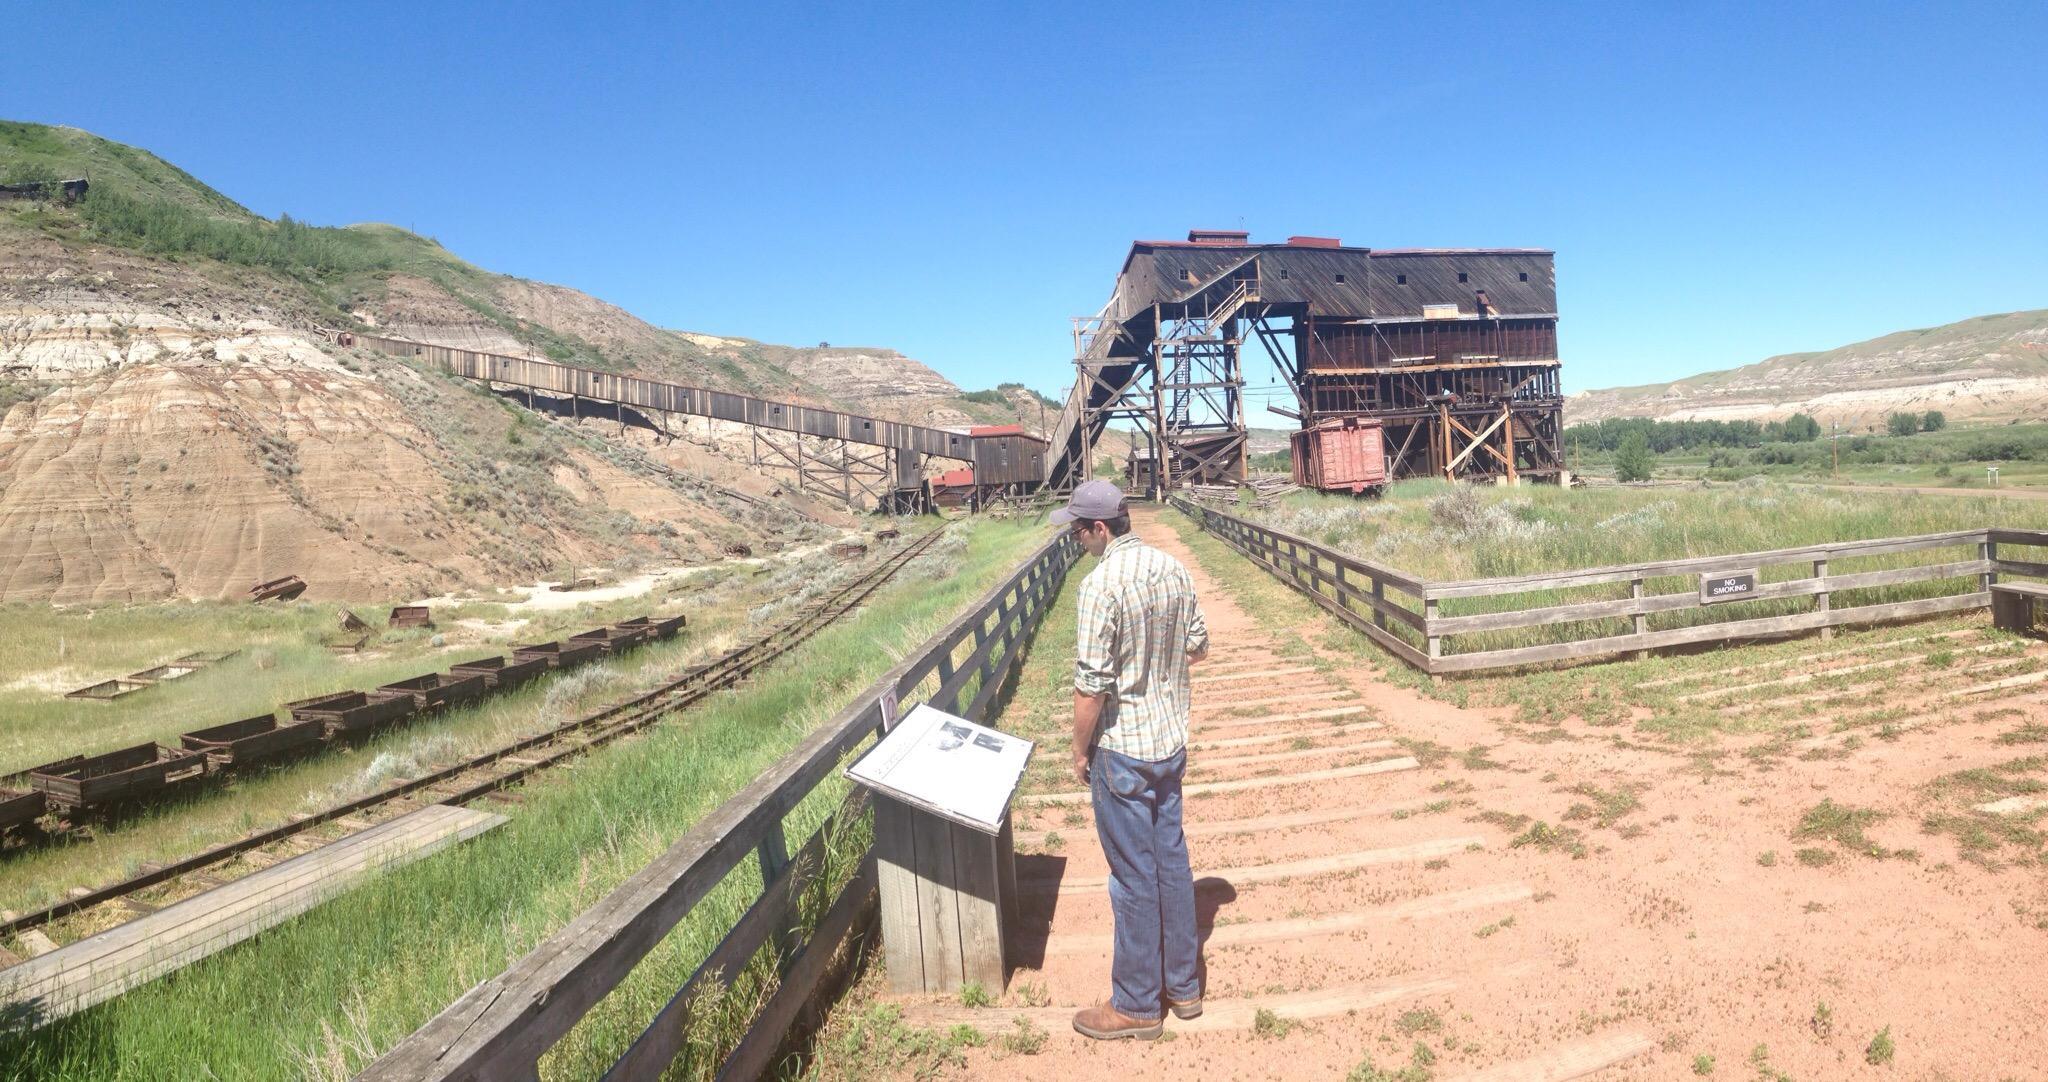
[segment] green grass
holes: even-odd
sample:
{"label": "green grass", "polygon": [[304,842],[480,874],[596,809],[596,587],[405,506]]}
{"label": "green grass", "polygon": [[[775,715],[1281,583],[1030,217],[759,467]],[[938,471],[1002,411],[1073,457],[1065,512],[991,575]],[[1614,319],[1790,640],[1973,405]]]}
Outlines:
{"label": "green grass", "polygon": [[[0,864],[0,908],[26,910],[51,904],[70,886],[105,883],[134,874],[144,861],[187,855],[479,753],[658,684],[679,668],[721,651],[739,635],[767,626],[751,614],[757,605],[785,590],[775,576],[725,589],[699,591],[686,600],[691,623],[678,637],[561,674],[549,674],[517,690],[389,730],[358,744],[330,748],[301,760],[203,785],[173,803],[155,806],[114,822],[95,825],[92,843],[25,849]],[[229,669],[226,682],[247,679],[250,702],[215,702],[206,696],[207,685],[180,687],[204,674],[109,704],[73,704],[123,712],[108,717],[132,728],[116,744],[152,739],[175,744],[177,732],[258,713],[294,681],[307,681],[306,693],[361,687],[442,667],[454,659],[503,652],[503,645],[431,649],[427,632],[405,632],[406,650],[376,663],[339,660],[322,649],[304,653],[303,667],[269,682],[258,678],[287,670],[286,660],[242,678]],[[566,610],[524,627],[515,638],[550,637],[648,611],[653,602],[644,598]],[[159,611],[190,614],[207,606],[105,608],[91,626],[110,632],[102,648],[115,652],[132,647],[113,631],[133,625],[138,635],[156,630]],[[300,607],[213,606],[231,619],[287,619]],[[172,712],[136,700],[171,691],[190,698]],[[59,729],[48,739],[56,743],[78,739],[76,732]],[[54,746],[39,752],[38,763],[64,750]]]}
{"label": "green grass", "polygon": [[[371,686],[503,651],[503,639],[452,631],[454,645],[432,646],[433,630],[383,630],[387,604],[358,604],[352,608],[378,632],[363,655],[334,654],[321,643],[337,635],[340,604],[306,603],[286,606],[207,602],[66,608],[14,604],[0,607],[0,771],[11,772],[70,754],[99,752],[149,740],[173,743],[180,732],[270,712],[284,702],[338,690]],[[107,702],[65,699],[62,693],[79,686],[153,666],[188,652],[239,649],[239,656],[179,679]],[[521,641],[571,629],[575,621],[598,622],[598,613],[569,610],[520,630]],[[624,616],[649,609],[648,599],[606,607]]]}
{"label": "green grass", "polygon": [[1285,1037],[1300,1025],[1299,1021],[1282,1016],[1269,1009],[1261,1007],[1255,1013],[1253,1031],[1255,1036],[1264,1039],[1279,1039]]}
{"label": "green grass", "polygon": [[[506,651],[513,642],[541,641],[649,611],[686,612],[693,619],[733,604],[737,594],[706,577],[670,591],[552,611],[522,610],[520,627],[496,631],[457,626],[459,619],[503,620],[506,607],[488,601],[435,610],[436,629],[386,629],[390,602],[257,604],[233,602],[175,602],[59,608],[26,604],[0,605],[0,753],[0,775],[72,754],[99,752],[150,740],[175,744],[180,732],[271,712],[285,702],[341,690],[366,688]],[[156,665],[189,652],[232,650],[241,654],[180,679],[106,702],[63,698],[73,688]],[[357,637],[339,630],[339,615],[344,606],[371,625],[372,639],[361,654],[336,654],[322,644],[330,639]],[[802,572],[823,582],[841,569],[838,564],[822,560]]]}
{"label": "green grass", "polygon": [[13,182],[15,177],[65,179],[88,176],[94,187],[162,201],[225,218],[253,219],[251,212],[172,164],[148,152],[100,138],[76,129],[18,121],[0,121],[0,183]]}
{"label": "green grass", "polygon": [[[2012,796],[2034,796],[2048,790],[2041,775],[2048,770],[2048,758],[2031,756],[1943,775],[1923,788],[1932,806],[1921,818],[1923,832],[1952,838],[1964,860],[1992,869],[2002,868],[2007,861],[2040,863],[2048,857],[2048,808],[2005,814],[1977,811],[1978,806]],[[2019,730],[2031,739],[2031,723]]]}
{"label": "green grass", "polygon": [[[404,1036],[477,981],[497,972],[651,859],[992,583],[1041,537],[1036,528],[979,522],[964,547],[915,565],[850,621],[822,633],[737,693],[720,697],[637,739],[594,754],[568,778],[533,785],[508,825],[425,862],[388,874],[243,946],[0,1048],[0,1073],[10,1077],[114,1078],[127,1076],[141,1063],[159,1077],[343,1077]],[[749,859],[546,1059],[545,1077],[590,1077],[620,1052],[759,891],[758,870]],[[693,1042],[678,1077],[705,1077],[762,989],[760,960],[737,985],[709,1005],[711,1023],[702,1042]],[[845,791],[836,776],[790,814],[784,828],[794,844],[821,821]]]}
{"label": "green grass", "polygon": [[1833,842],[1842,849],[1878,859],[1898,858],[1911,859],[1917,855],[1908,850],[1895,850],[1884,847],[1867,836],[1866,829],[1887,818],[1886,814],[1873,809],[1837,804],[1830,798],[1824,798],[1821,803],[1808,809],[1791,836],[1795,840],[1824,840]]}
{"label": "green grass", "polygon": [[[2048,501],[1988,498],[1934,498],[1753,483],[1692,489],[1560,489],[1552,485],[1496,489],[1422,481],[1397,484],[1379,501],[1298,492],[1253,515],[1257,520],[1332,548],[1436,582],[1585,569],[1684,558],[1726,556],[1735,565],[1743,554],[1765,550],[1991,526],[2048,528]],[[1621,635],[1634,629],[1628,617],[1449,635],[1443,649],[1452,654]],[[1627,598],[1630,586],[1624,582],[1444,600],[1438,611],[1449,617]],[[1647,615],[1647,631],[1811,611],[1813,598],[1796,597],[1693,606]],[[1834,592],[1834,609],[1966,592],[1975,579],[1959,576],[1925,582]],[[1954,546],[1908,553],[1838,558],[1829,567],[1837,575],[1956,561],[1976,556],[1974,547]],[[1697,593],[1696,574],[1650,577],[1643,586],[1650,595]],[[1797,562],[1762,567],[1760,579],[1766,583],[1808,577],[1812,567]],[[1398,590],[1388,590],[1390,600],[1417,610],[1422,603]],[[1419,646],[1420,634],[1396,622],[1392,631]],[[2011,552],[2018,559],[2036,558],[2031,549]]]}
{"label": "green grass", "polygon": [[1847,493],[1821,488],[1758,482],[1697,488],[1635,489],[1565,489],[1537,484],[1503,489],[1414,480],[1393,486],[1383,500],[1371,501],[1312,493],[1291,494],[1257,515],[1260,521],[1310,540],[1432,580],[1485,578],[1755,551],[1997,525],[2048,529],[2048,502],[1993,497],[1932,499],[1885,493]]}

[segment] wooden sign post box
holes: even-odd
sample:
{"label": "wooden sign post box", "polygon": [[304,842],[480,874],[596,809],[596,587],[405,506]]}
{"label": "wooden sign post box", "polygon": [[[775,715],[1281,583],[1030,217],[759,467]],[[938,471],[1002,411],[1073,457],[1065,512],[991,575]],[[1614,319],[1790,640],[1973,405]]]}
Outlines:
{"label": "wooden sign post box", "polygon": [[1033,747],[1032,743],[919,705],[846,773],[874,791],[875,838],[883,943],[891,990],[901,992],[956,992],[971,983],[996,996],[1006,987],[1008,971],[1005,944],[1017,917],[1010,802]]}

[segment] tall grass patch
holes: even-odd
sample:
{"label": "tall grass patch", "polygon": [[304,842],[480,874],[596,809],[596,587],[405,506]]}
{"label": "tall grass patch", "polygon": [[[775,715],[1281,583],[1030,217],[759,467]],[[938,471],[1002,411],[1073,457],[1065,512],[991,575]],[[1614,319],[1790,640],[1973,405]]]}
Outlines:
{"label": "tall grass patch", "polygon": [[[1855,493],[1763,482],[1684,489],[1634,490],[1572,490],[1541,486],[1501,490],[1424,481],[1398,484],[1379,502],[1300,492],[1253,516],[1263,523],[1328,547],[1436,582],[1534,575],[1699,557],[1727,557],[1735,568],[1746,553],[1993,526],[2048,528],[2048,507],[2036,501]],[[1627,598],[1631,585],[1625,581],[1516,591],[1440,601],[1439,614],[1448,617],[1519,611]],[[1635,630],[1631,617],[1616,617],[1459,634],[1447,640],[1446,652],[1472,652],[1623,635]],[[1652,631],[1809,612],[1816,603],[1811,595],[1682,608],[1647,615],[1643,630]],[[1831,605],[1837,609],[1955,594],[1970,591],[1974,577],[1958,576],[1914,583],[1834,591]],[[1836,576],[1975,559],[1974,544],[1905,553],[1840,557],[1830,562],[1829,573]],[[1647,577],[1645,595],[1695,593],[1699,578],[1688,574]],[[1760,585],[1811,577],[1810,562],[1761,566]],[[1419,610],[1414,599],[1390,590],[1388,599]],[[1392,630],[1420,646],[1420,635],[1397,625]]]}
{"label": "tall grass patch", "polygon": [[[1009,570],[1041,537],[1035,527],[982,521],[953,562],[920,560],[851,619],[821,633],[734,693],[721,695],[631,741],[593,753],[575,772],[532,785],[508,824],[472,842],[386,876],[231,951],[0,1048],[0,1069],[10,1077],[119,1078],[139,1069],[160,1077],[345,1077],[424,1022],[478,981],[496,973],[634,873]],[[544,1061],[546,1077],[592,1077],[617,1056],[759,891],[759,868],[746,861]],[[677,1076],[706,1077],[769,977],[758,961],[695,1035]],[[786,819],[785,835],[799,844],[845,794],[836,776]]]}

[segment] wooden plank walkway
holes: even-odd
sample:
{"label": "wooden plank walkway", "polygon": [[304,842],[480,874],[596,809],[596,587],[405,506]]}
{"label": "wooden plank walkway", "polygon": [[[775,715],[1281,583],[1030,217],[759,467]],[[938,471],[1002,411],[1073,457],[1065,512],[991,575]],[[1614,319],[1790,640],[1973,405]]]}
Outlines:
{"label": "wooden plank walkway", "polygon": [[79,1011],[204,958],[311,909],[381,871],[414,861],[504,823],[506,817],[466,808],[432,805],[373,827],[4,970],[0,970],[0,1032],[32,1029]]}

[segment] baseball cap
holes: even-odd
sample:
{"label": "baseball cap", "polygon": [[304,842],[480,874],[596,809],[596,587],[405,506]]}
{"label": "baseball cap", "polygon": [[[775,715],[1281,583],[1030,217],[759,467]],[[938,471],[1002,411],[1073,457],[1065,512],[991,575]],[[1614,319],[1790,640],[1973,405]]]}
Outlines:
{"label": "baseball cap", "polygon": [[1058,525],[1068,524],[1078,520],[1111,520],[1125,513],[1125,494],[1114,484],[1106,480],[1092,480],[1079,485],[1073,490],[1067,506],[1052,511],[1049,522]]}

